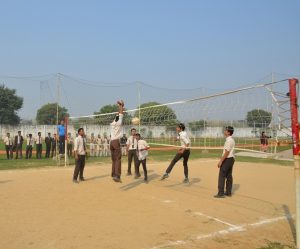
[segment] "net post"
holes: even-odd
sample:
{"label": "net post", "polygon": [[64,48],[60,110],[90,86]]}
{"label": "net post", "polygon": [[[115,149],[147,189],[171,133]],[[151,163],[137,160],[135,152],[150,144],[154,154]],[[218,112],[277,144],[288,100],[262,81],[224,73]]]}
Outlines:
{"label": "net post", "polygon": [[299,134],[298,111],[298,107],[297,90],[298,79],[289,79],[289,92],[290,104],[291,116],[292,138],[293,145],[294,165],[295,184],[296,202],[296,245],[298,249],[300,249],[300,168],[299,145]]}
{"label": "net post", "polygon": [[67,142],[68,127],[68,117],[65,117],[65,123],[64,121],[65,125],[65,150],[64,165],[66,168],[67,164],[67,158],[68,160],[67,155],[68,157],[67,152],[67,144],[68,140]]}

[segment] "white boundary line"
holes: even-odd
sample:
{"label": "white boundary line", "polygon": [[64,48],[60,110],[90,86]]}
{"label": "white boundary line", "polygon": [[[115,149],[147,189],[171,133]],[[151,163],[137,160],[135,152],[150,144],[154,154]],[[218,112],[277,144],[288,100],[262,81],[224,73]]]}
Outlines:
{"label": "white boundary line", "polygon": [[[231,227],[230,228],[221,230],[207,234],[201,234],[196,237],[195,240],[201,240],[218,236],[226,235],[234,232],[238,232],[245,231],[250,227],[252,228],[274,223],[279,221],[284,220],[292,219],[292,216],[282,216],[273,218],[265,219],[262,220],[258,222],[242,225],[238,226],[230,224],[231,223],[224,222],[216,218],[200,213],[198,213],[199,215],[216,220],[217,221],[227,225]],[[178,241],[171,241],[164,244],[152,247],[149,249],[162,249],[166,247],[175,246],[186,244],[187,244],[191,241],[176,240]]]}

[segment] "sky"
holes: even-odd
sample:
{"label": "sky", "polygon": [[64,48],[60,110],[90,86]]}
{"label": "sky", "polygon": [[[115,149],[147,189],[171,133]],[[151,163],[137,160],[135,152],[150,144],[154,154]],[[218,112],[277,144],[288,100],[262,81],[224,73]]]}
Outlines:
{"label": "sky", "polygon": [[[296,0],[254,0],[248,1],[232,0],[228,1],[220,0],[211,1],[189,0],[151,0],[71,1],[63,0],[41,1],[1,0],[0,19],[0,82],[11,88],[17,89],[17,94],[24,97],[24,106],[19,113],[22,118],[34,118],[39,105],[56,100],[55,87],[57,80],[57,72],[71,77],[62,77],[61,102],[75,115],[91,114],[105,104],[114,103],[116,99],[124,97],[132,109],[137,105],[137,88],[135,82],[139,81],[149,85],[157,91],[142,91],[142,100],[152,100],[158,93],[162,94],[160,101],[167,101],[188,97],[180,90],[172,92],[165,90],[160,92],[159,88],[178,89],[191,89],[197,88],[214,89],[230,89],[267,79],[271,72],[275,72],[278,78],[293,75],[300,75],[300,1]],[[105,87],[84,85],[80,79],[85,79]],[[191,96],[201,92],[190,90]]]}

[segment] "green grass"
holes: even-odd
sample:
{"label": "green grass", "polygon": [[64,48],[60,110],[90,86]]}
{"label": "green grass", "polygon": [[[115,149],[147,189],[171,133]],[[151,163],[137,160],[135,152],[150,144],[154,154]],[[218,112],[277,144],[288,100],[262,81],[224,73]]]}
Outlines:
{"label": "green grass", "polygon": [[256,248],[259,249],[295,249],[297,248],[293,245],[291,246],[289,245],[285,245],[279,242],[275,242],[267,241],[267,245],[262,247]]}

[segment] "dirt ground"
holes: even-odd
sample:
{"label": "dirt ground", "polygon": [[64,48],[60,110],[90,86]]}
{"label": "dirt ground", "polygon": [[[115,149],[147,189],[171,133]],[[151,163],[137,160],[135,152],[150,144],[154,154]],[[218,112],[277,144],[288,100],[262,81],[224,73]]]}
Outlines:
{"label": "dirt ground", "polygon": [[225,248],[258,248],[266,244],[266,241],[275,241],[289,245],[294,245],[294,224],[291,218],[295,213],[293,168],[267,164],[237,163],[234,167],[234,196],[223,199],[214,199],[213,196],[216,192],[218,172],[216,165],[217,161],[213,159],[190,160],[190,184],[183,184],[183,168],[180,161],[175,167],[170,177],[164,181],[159,180],[168,163],[158,163],[150,162],[148,165],[150,182],[146,184],[140,179],[136,180],[129,176],[125,176],[127,166],[123,165],[122,183],[114,183],[110,177],[110,165],[101,163],[87,166],[85,170],[86,181],[79,184],[72,183],[73,167],[0,171],[0,249],[75,249],[79,248],[92,249],[156,249],[161,248],[168,249],[214,248],[212,249]]}

